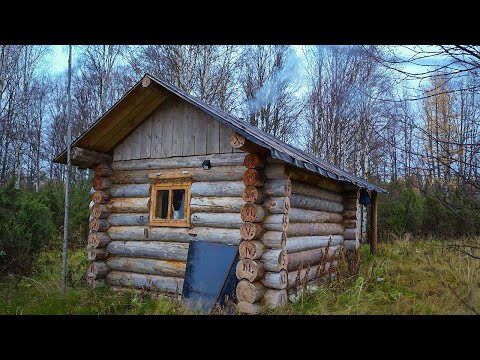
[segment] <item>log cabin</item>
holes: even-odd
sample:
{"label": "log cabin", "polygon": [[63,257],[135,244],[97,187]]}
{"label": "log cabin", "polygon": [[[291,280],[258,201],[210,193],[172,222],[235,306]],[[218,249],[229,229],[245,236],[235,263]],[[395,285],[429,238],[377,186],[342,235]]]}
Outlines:
{"label": "log cabin", "polygon": [[[87,282],[92,287],[108,284],[116,290],[126,286],[170,294],[180,294],[182,289],[189,243],[198,240],[239,246],[239,260],[235,270],[238,280],[236,291],[237,311],[241,313],[259,313],[264,306],[272,308],[286,304],[290,295],[306,284],[315,284],[334,274],[338,264],[336,256],[343,248],[350,251],[359,247],[360,230],[359,199],[361,191],[370,195],[372,203],[371,246],[374,252],[376,241],[376,194],[383,189],[281,141],[250,124],[191,96],[174,86],[149,75],[145,76],[88,129],[72,143],[71,165],[94,170],[90,223]],[[67,164],[67,151],[63,150],[53,161]]]}

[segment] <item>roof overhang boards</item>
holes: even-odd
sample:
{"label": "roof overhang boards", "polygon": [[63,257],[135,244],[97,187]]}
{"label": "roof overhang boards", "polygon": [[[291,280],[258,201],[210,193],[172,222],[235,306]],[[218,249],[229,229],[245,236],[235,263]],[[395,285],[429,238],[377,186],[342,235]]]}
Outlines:
{"label": "roof overhang boards", "polygon": [[[151,80],[149,76],[145,76],[97,121],[78,138],[73,142],[72,147],[76,147],[101,153],[112,155],[113,147],[126,137],[152,113],[168,96],[168,91],[163,88],[157,83]],[[67,158],[66,149],[52,161],[58,163],[67,163]],[[93,163],[72,160],[72,164],[83,168],[92,166]]]}

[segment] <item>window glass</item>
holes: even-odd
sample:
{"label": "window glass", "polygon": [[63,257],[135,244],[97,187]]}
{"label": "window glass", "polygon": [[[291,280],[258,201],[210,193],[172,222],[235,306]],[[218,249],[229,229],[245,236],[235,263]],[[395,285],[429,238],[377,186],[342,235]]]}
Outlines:
{"label": "window glass", "polygon": [[185,189],[175,189],[177,190],[173,190],[172,213],[172,219],[184,219],[184,215],[185,195]]}
{"label": "window glass", "polygon": [[168,204],[169,190],[157,190],[156,193],[156,208],[155,217],[159,219],[167,219],[168,217]]}

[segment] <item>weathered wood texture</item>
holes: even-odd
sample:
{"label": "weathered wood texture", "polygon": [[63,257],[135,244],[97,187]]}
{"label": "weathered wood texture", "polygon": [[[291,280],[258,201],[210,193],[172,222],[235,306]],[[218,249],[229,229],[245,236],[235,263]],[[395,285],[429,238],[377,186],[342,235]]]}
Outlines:
{"label": "weathered wood texture", "polygon": [[108,177],[94,177],[93,180],[93,188],[96,190],[105,190],[110,189],[111,185],[111,179]]}
{"label": "weathered wood texture", "polygon": [[265,232],[265,230],[261,225],[261,224],[249,222],[244,222],[241,227],[240,231],[242,239],[247,240],[251,240],[260,239]]}
{"label": "weathered wood texture", "polygon": [[343,243],[344,239],[342,235],[330,235],[328,236],[308,236],[292,237],[288,237],[288,241],[286,243],[285,249],[287,252],[287,254],[309,250],[318,249],[326,247],[329,242],[331,246],[335,246],[339,245]]}
{"label": "weathered wood texture", "polygon": [[104,278],[109,271],[109,269],[105,262],[101,261],[94,261],[89,264],[87,272],[87,278],[97,279]]}
{"label": "weathered wood texture", "polygon": [[91,209],[91,212],[93,217],[98,219],[101,218],[103,219],[108,217],[109,215],[109,210],[107,206],[103,204],[94,204]]}
{"label": "weathered wood texture", "polygon": [[240,241],[240,234],[238,229],[215,228],[205,227],[194,227],[193,229],[164,227],[153,227],[147,228],[143,226],[111,226],[108,231],[108,235],[112,240],[125,241],[151,241],[174,242],[188,243],[192,240],[206,241],[238,245]]}
{"label": "weathered wood texture", "polygon": [[111,213],[145,213],[149,212],[150,208],[150,198],[145,198],[112,198],[107,205]]}
{"label": "weathered wood texture", "polygon": [[108,220],[104,219],[93,218],[90,222],[89,227],[90,231],[100,232],[104,232],[108,230],[109,226]]}
{"label": "weathered wood texture", "polygon": [[240,213],[245,203],[241,197],[205,197],[199,196],[197,197],[192,197],[190,203],[190,208],[192,213],[202,212],[225,213]]}
{"label": "weathered wood texture", "polygon": [[244,188],[242,181],[213,181],[211,182],[194,182],[191,187],[191,191],[192,197],[242,197],[243,192]]}
{"label": "weathered wood texture", "polygon": [[274,309],[272,308],[281,307],[287,305],[288,301],[288,298],[286,290],[284,289],[281,290],[267,289],[264,294],[262,301],[262,304],[269,308]]}
{"label": "weathered wood texture", "polygon": [[287,261],[287,254],[285,250],[279,249],[272,249],[264,252],[261,258],[261,260],[264,266],[265,270],[270,271],[278,271],[287,269],[288,262]]}
{"label": "weathered wood texture", "polygon": [[343,202],[343,198],[342,194],[341,194],[324,189],[318,187],[296,181],[292,181],[292,193],[294,194],[314,197],[319,199],[331,201],[341,203]]}
{"label": "weathered wood texture", "polygon": [[147,226],[149,221],[149,213],[118,213],[114,214],[109,214],[108,221],[111,226],[134,226],[143,225]]}
{"label": "weathered wood texture", "polygon": [[268,247],[274,249],[280,249],[285,248],[286,243],[287,241],[287,237],[286,232],[274,231],[268,231],[261,237],[261,241]]}
{"label": "weathered wood texture", "polygon": [[109,236],[106,233],[102,232],[94,232],[94,231],[89,233],[88,240],[87,239],[88,247],[91,248],[102,248],[106,247],[111,240]]}
{"label": "weathered wood texture", "polygon": [[112,162],[112,156],[109,154],[95,151],[77,147],[72,147],[72,161],[79,163],[88,163],[95,164],[104,163],[108,163]]}
{"label": "weathered wood texture", "polygon": [[240,259],[237,264],[236,269],[236,275],[239,280],[246,279],[251,282],[257,281],[257,280],[261,279],[265,272],[263,262],[249,259]]}
{"label": "weathered wood texture", "polygon": [[156,109],[129,135],[123,141],[120,146],[115,147],[113,159],[125,161],[139,159],[167,158],[177,156],[204,155],[218,153],[233,153],[233,147],[224,145],[232,131],[227,129],[220,133],[221,124],[215,119],[189,103],[174,97],[169,97]]}
{"label": "weathered wood texture", "polygon": [[102,260],[106,259],[108,255],[108,251],[106,249],[98,248],[89,248],[87,252],[87,257],[88,261],[95,261]]}
{"label": "weathered wood texture", "polygon": [[331,257],[333,257],[338,253],[339,246],[330,246],[328,250],[328,254],[326,254],[326,248],[320,248],[297,252],[288,254],[288,260],[287,269],[290,273],[290,271],[298,270],[302,268],[305,268],[325,262],[329,262]]}
{"label": "weathered wood texture", "polygon": [[145,184],[140,184],[118,185],[113,185],[111,189],[111,196],[115,198],[131,198],[150,197],[150,183]]}
{"label": "weathered wood texture", "polygon": [[333,235],[343,235],[344,231],[343,224],[339,223],[294,223],[290,222],[287,231],[287,236],[310,236]]}
{"label": "weathered wood texture", "polygon": [[112,169],[110,163],[101,163],[95,166],[95,176],[100,177],[106,177],[110,176],[113,170]]}
{"label": "weathered wood texture", "polygon": [[261,280],[262,283],[265,287],[275,289],[283,289],[287,287],[287,273],[284,269],[279,272],[266,272]]}
{"label": "weathered wood texture", "polygon": [[[290,208],[288,212],[288,216],[289,222],[307,223],[311,222],[314,223],[318,222],[323,223],[323,222],[332,223],[341,223],[343,218],[341,214],[334,213],[322,211],[308,210],[294,208]],[[265,222],[278,223],[282,216],[283,215],[271,215],[266,218]]]}
{"label": "weathered wood texture", "polygon": [[294,194],[293,193],[290,199],[290,203],[291,207],[310,210],[323,211],[331,212],[336,213],[342,213],[344,209],[342,202],[336,202],[328,200],[325,200],[310,196]]}
{"label": "weathered wood texture", "polygon": [[95,191],[93,195],[92,194],[92,199],[95,204],[105,204],[110,200],[111,194],[110,190],[109,189],[104,191],[101,190]]}
{"label": "weathered wood texture", "polygon": [[182,294],[183,283],[183,279],[179,277],[170,277],[135,273],[119,271],[110,271],[106,278],[107,282],[112,285],[119,286],[139,288],[143,288],[147,290],[151,290],[171,293],[178,294]]}
{"label": "weathered wood texture", "polygon": [[168,170],[158,171],[154,169],[148,170],[116,171],[115,170],[110,178],[113,184],[149,184],[152,179],[148,176],[160,172],[162,175],[174,178],[181,174],[187,174],[191,175],[194,182],[200,182],[204,181],[208,182],[219,181],[240,181],[246,169],[242,166],[224,166],[222,167],[213,167],[209,170],[204,170],[200,167],[196,168],[181,168],[173,170]]}
{"label": "weathered wood texture", "polygon": [[211,227],[225,228],[236,229],[240,229],[243,223],[241,217],[241,213],[193,213],[191,216],[191,222],[194,226]]}
{"label": "weathered wood texture", "polygon": [[184,277],[186,266],[185,262],[165,260],[161,260],[141,258],[133,258],[110,256],[106,262],[110,269],[115,270],[138,273],[174,277]]}
{"label": "weathered wood texture", "polygon": [[114,171],[155,170],[159,170],[185,168],[201,168],[204,160],[210,160],[212,168],[224,166],[233,166],[235,165],[242,166],[245,154],[241,153],[230,153],[228,154],[214,154],[195,156],[175,157],[160,159],[147,159],[123,161],[114,161],[111,166]]}
{"label": "weathered wood texture", "polygon": [[246,301],[241,301],[236,305],[236,309],[237,313],[253,315],[257,315],[261,313],[262,309],[261,305],[257,303],[253,304]]}
{"label": "weathered wood texture", "polygon": [[188,244],[183,243],[163,242],[158,241],[154,242],[138,242],[130,241],[126,242],[118,241],[113,241],[108,244],[107,249],[110,254],[120,256],[153,258],[163,260],[181,261],[185,262],[187,258],[188,248]]}
{"label": "weathered wood texture", "polygon": [[236,294],[238,301],[245,301],[249,303],[254,303],[259,301],[263,296],[265,292],[265,287],[259,282],[250,282],[244,279],[239,281],[236,288]]}
{"label": "weathered wood texture", "polygon": [[239,250],[239,254],[240,258],[242,258],[253,259],[253,260],[261,258],[266,249],[267,249],[265,245],[260,241],[243,241],[240,243]]}

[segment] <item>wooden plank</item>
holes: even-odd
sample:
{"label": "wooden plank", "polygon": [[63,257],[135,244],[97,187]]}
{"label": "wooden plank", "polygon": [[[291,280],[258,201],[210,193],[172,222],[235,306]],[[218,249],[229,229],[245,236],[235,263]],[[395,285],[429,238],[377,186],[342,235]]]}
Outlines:
{"label": "wooden plank", "polygon": [[172,150],[173,130],[173,126],[174,122],[172,109],[173,105],[171,101],[168,103],[164,104],[165,108],[163,115],[161,119],[162,133],[162,137],[161,139],[162,143],[162,147],[160,157],[168,157],[172,156]]}
{"label": "wooden plank", "polygon": [[126,138],[123,142],[122,156],[122,160],[131,160],[131,140],[130,138]]}
{"label": "wooden plank", "polygon": [[172,146],[172,156],[182,156],[183,152],[183,148],[184,134],[183,135],[185,124],[185,117],[184,115],[186,110],[184,102],[175,102],[173,109],[173,117],[174,121],[173,125]]}
{"label": "wooden plank", "polygon": [[151,156],[151,151],[152,129],[152,116],[149,116],[147,120],[141,125],[142,130],[141,141],[141,158],[150,158]]}
{"label": "wooden plank", "polygon": [[195,155],[199,155],[206,154],[207,132],[207,123],[205,113],[200,110],[196,109],[193,113],[195,117],[194,127],[195,129],[194,138],[195,136],[195,146],[194,151]]}
{"label": "wooden plank", "polygon": [[222,153],[231,153],[233,149],[230,143],[230,135],[232,134],[233,130],[227,126],[222,123],[220,123],[220,139],[219,152]]}
{"label": "wooden plank", "polygon": [[194,142],[195,144],[194,131],[194,116],[192,111],[187,107],[184,111],[184,121],[183,146],[183,156],[194,155],[195,151]]}
{"label": "wooden plank", "polygon": [[122,142],[119,144],[114,148],[113,161],[120,161],[122,160],[123,146],[124,142]]}
{"label": "wooden plank", "polygon": [[162,121],[162,115],[164,112],[164,107],[160,107],[159,109],[152,114],[152,129],[151,158],[159,158],[162,150],[162,138],[163,134]]}
{"label": "wooden plank", "polygon": [[220,122],[212,117],[205,114],[207,121],[207,150],[206,148],[207,154],[212,154],[219,153],[220,147]]}
{"label": "wooden plank", "polygon": [[142,133],[141,126],[140,124],[133,132],[130,136],[131,142],[131,159],[140,159],[141,145],[141,139]]}
{"label": "wooden plank", "polygon": [[98,142],[97,148],[101,151],[107,152],[120,140],[126,136],[142,122],[159,104],[163,102],[166,98],[154,93],[152,93],[149,97],[142,102],[138,107],[139,111],[132,112],[125,117],[121,119],[115,127]]}

